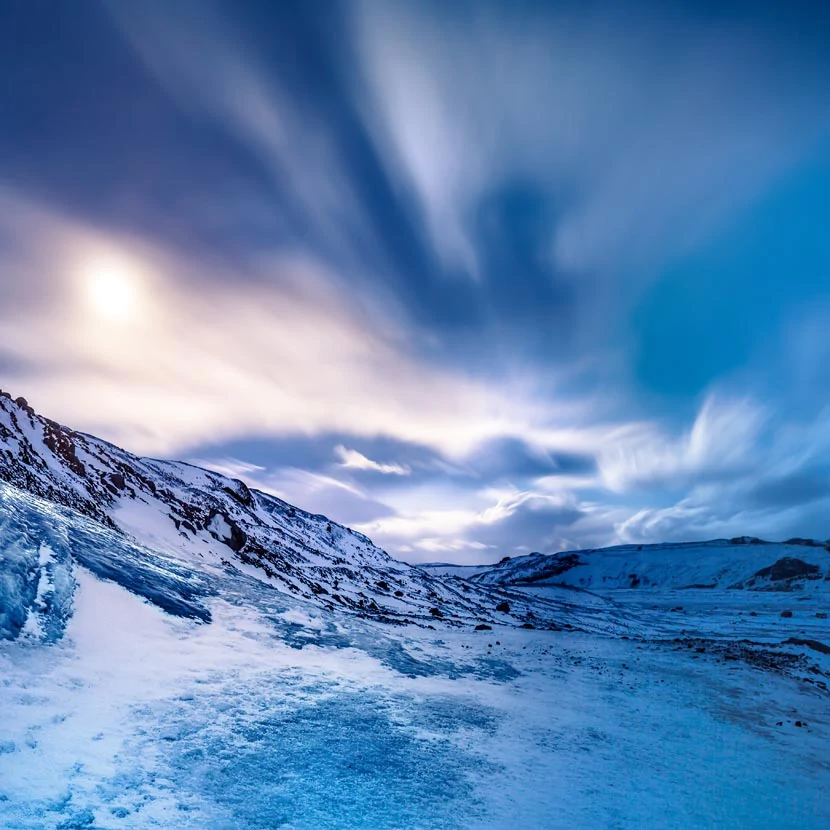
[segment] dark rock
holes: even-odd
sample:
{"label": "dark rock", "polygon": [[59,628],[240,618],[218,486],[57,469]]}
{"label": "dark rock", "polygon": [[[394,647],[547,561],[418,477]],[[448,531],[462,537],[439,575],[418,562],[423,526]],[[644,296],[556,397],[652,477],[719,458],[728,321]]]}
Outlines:
{"label": "dark rock", "polygon": [[108,477],[108,481],[118,490],[124,490],[126,486],[125,477],[120,473],[111,473]]}
{"label": "dark rock", "polygon": [[485,624],[480,624],[476,625],[474,630],[477,631],[487,631],[492,630],[492,626]]}
{"label": "dark rock", "polygon": [[15,402],[18,406],[29,414],[34,416],[34,409],[30,406],[25,398],[21,396],[15,399]]}
{"label": "dark rock", "polygon": [[783,610],[780,615],[783,618],[792,618],[794,613],[790,610]]}
{"label": "dark rock", "polygon": [[213,510],[209,516],[207,524],[207,529],[214,538],[226,544],[235,552],[241,551],[247,540],[247,535],[237,524],[221,511]]}
{"label": "dark rock", "polygon": [[436,607],[432,607],[429,612],[433,617],[438,618],[443,618],[443,614],[441,610]]}
{"label": "dark rock", "polygon": [[829,615],[825,612],[816,612],[815,616],[819,619],[827,619]]}
{"label": "dark rock", "polygon": [[793,557],[783,557],[770,566],[761,569],[756,572],[755,576],[775,581],[802,578],[814,579],[819,578],[819,567]]}
{"label": "dark rock", "polygon": [[[567,554],[559,554],[546,557],[547,561],[543,567],[536,568],[533,576],[523,580],[517,580],[517,584],[529,584],[561,575],[582,563],[577,553],[569,553]],[[543,557],[539,552],[532,555]]]}
{"label": "dark rock", "polygon": [[531,623],[527,622],[524,622],[520,627],[524,629],[535,629],[535,625]]}
{"label": "dark rock", "polygon": [[252,495],[246,484],[240,480],[234,478],[230,485],[223,486],[222,490],[243,506],[250,506],[253,501]]}
{"label": "dark rock", "polygon": [[510,613],[511,609],[509,602],[505,600],[496,605],[495,611],[503,613]]}
{"label": "dark rock", "polygon": [[397,597],[402,597],[404,596],[404,592],[400,590],[396,590],[393,594]]}

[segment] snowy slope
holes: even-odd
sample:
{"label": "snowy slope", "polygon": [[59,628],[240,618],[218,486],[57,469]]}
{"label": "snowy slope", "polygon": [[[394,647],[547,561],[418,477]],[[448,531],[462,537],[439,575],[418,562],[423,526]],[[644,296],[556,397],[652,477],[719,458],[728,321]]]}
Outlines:
{"label": "snowy slope", "polygon": [[504,560],[496,565],[463,568],[438,564],[422,566],[430,573],[460,576],[474,583],[496,585],[564,585],[596,591],[615,589],[696,590],[717,589],[794,592],[830,596],[830,551],[825,543],[803,540],[791,543],[770,543],[742,537],[734,540],[716,540],[699,543],[670,543],[651,545],[629,545],[600,549],[572,551],[550,555],[536,554]]}

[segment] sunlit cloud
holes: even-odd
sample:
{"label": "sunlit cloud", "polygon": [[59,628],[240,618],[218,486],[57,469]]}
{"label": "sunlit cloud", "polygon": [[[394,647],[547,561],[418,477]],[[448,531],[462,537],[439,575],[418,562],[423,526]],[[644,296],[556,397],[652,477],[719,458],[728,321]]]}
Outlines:
{"label": "sunlit cloud", "polygon": [[348,449],[342,445],[338,445],[335,449],[336,454],[340,460],[340,466],[351,469],[371,471],[380,473],[386,475],[396,475],[401,476],[410,474],[411,470],[406,466],[394,463],[381,463],[368,458],[364,455],[355,450]]}

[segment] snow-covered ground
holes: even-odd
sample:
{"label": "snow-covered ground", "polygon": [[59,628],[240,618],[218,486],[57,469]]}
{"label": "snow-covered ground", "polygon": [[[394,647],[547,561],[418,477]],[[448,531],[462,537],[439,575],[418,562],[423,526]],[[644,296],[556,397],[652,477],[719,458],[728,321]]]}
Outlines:
{"label": "snow-covered ground", "polygon": [[811,646],[780,643],[791,637],[830,642],[818,595],[802,601],[794,593],[633,590],[611,592],[608,597],[551,586],[523,587],[531,603],[547,591],[549,601],[586,606],[572,620],[595,620],[590,632],[533,630],[498,624],[480,632],[435,621],[435,628],[390,625],[317,605],[236,569],[141,548],[90,521],[5,490],[0,600],[8,610],[16,596],[15,639],[0,641],[0,826],[7,828],[200,828],[283,830],[461,828],[826,828],[830,825],[830,697],[820,685],[830,669],[827,656]]}

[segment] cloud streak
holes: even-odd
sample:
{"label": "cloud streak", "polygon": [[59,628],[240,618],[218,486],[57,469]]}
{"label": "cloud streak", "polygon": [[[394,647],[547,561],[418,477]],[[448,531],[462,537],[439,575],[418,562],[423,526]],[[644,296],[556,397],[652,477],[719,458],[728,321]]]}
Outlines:
{"label": "cloud streak", "polygon": [[386,475],[405,476],[411,474],[411,468],[395,463],[381,463],[368,458],[358,451],[348,449],[342,445],[338,445],[334,450],[340,461],[340,466],[349,469],[377,472]]}

